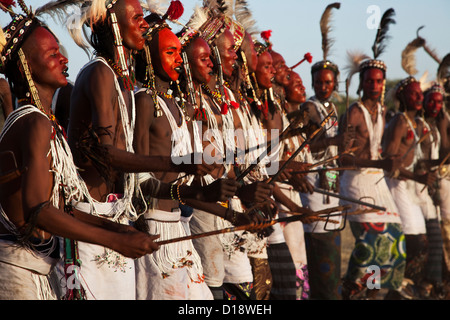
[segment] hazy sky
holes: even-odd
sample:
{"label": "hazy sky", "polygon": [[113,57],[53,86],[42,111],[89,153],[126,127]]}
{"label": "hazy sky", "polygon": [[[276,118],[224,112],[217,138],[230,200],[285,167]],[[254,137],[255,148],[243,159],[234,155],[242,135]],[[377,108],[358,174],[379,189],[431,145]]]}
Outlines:
{"label": "hazy sky", "polygon": [[[377,0],[342,0],[340,10],[333,10],[332,30],[329,36],[335,40],[329,58],[341,68],[341,82],[345,79],[345,67],[347,63],[347,50],[358,50],[372,56],[371,48],[376,34],[376,18],[381,16],[388,8],[394,7],[396,24],[391,26],[388,47],[380,58],[388,64],[388,79],[399,79],[408,76],[401,68],[401,52],[409,42],[415,38],[417,28],[424,26],[419,35],[427,40],[428,45],[435,50],[441,59],[450,51],[450,0],[444,0]],[[321,40],[319,21],[325,7],[334,1],[312,0],[247,0],[259,31],[272,30],[272,40],[275,50],[282,54],[289,66],[296,64],[307,51],[313,55],[313,63],[322,59]],[[50,18],[46,20],[68,51],[70,80],[74,81],[79,70],[88,60],[88,56],[72,42],[64,26],[57,24]],[[423,50],[419,50],[416,55],[418,72],[417,77],[421,77],[424,72],[429,72],[429,80],[434,80],[438,64]],[[313,94],[311,87],[310,65],[306,62],[295,69],[303,79],[308,96]],[[201,4],[202,0],[182,0],[185,7],[185,12],[180,21],[184,23],[188,21],[196,4]],[[350,95],[355,95],[358,78],[354,77],[350,91]],[[42,0],[27,1],[35,8],[47,2]],[[0,19],[3,28],[9,20],[9,17],[2,13]],[[343,81],[340,86],[342,94],[345,87]],[[178,31],[177,26],[174,31]]]}

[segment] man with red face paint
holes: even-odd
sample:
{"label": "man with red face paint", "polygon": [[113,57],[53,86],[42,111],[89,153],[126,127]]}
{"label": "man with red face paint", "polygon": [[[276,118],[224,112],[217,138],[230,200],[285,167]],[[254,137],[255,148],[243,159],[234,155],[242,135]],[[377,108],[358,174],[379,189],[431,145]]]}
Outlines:
{"label": "man with red face paint", "polygon": [[425,116],[427,121],[431,127],[437,126],[440,145],[439,151],[440,155],[438,162],[434,161],[433,165],[438,166],[437,170],[439,178],[438,198],[441,217],[441,223],[442,235],[444,243],[444,261],[445,259],[443,274],[447,292],[449,291],[448,284],[450,281],[450,197],[448,196],[450,192],[450,169],[449,160],[443,163],[444,158],[449,156],[450,146],[449,140],[450,136],[450,116],[446,107],[446,103],[442,98],[449,95],[437,85],[435,85],[424,93],[424,100]]}
{"label": "man with red face paint", "polygon": [[[211,49],[207,42],[198,33],[189,30],[180,36],[189,64],[192,76],[192,92],[188,90],[189,94],[195,94],[195,105],[187,105],[192,108],[194,149],[212,161],[222,162],[223,155],[232,150],[235,143],[229,140],[231,136],[228,130],[233,131],[234,126],[232,113],[230,109],[226,114],[221,113],[220,105],[206,93],[205,87],[214,75],[213,70],[213,64],[210,58],[211,54]],[[227,273],[225,260],[230,258],[228,253],[224,252],[221,240],[222,236],[214,236],[206,238],[192,240],[201,258],[206,282],[211,290],[216,300],[222,300],[227,298],[223,291],[229,291],[230,284],[226,282],[225,274]],[[223,223],[223,218],[213,216],[205,210],[194,209],[189,225],[192,232],[196,234],[219,228]],[[234,176],[234,164],[225,162],[225,169],[210,175],[195,179],[194,183],[205,185],[209,184],[222,176]],[[262,201],[268,194],[259,192],[255,188],[253,195],[257,201]],[[240,224],[243,217],[242,213],[238,212],[237,220],[234,221],[228,217],[224,218],[234,224]],[[238,189],[238,194],[243,194],[242,189],[248,189],[245,184]],[[221,47],[219,44],[219,53]]]}
{"label": "man with red face paint", "polygon": [[443,236],[445,233],[444,228],[441,229],[441,219],[443,210],[440,208],[441,217],[438,216],[439,213],[437,208],[441,205],[442,201],[439,196],[440,190],[446,183],[442,184],[443,178],[440,174],[442,166],[445,166],[445,161],[440,158],[441,140],[441,135],[439,131],[437,118],[443,116],[442,109],[444,104],[443,99],[444,90],[439,84],[434,84],[424,92],[423,109],[423,117],[417,117],[417,122],[421,123],[423,134],[427,136],[420,145],[423,157],[419,162],[417,171],[425,172],[436,170],[439,178],[435,185],[431,188],[425,187],[423,184],[417,183],[416,188],[417,195],[420,200],[420,204],[425,216],[427,235],[427,246],[428,258],[425,266],[423,282],[418,284],[420,296],[424,298],[430,298],[435,299],[443,296],[445,293],[443,289],[443,256],[444,252],[443,247]]}
{"label": "man with red face paint", "polygon": [[[88,187],[80,177],[62,129],[56,120],[51,109],[52,99],[57,89],[67,85],[67,59],[60,51],[59,43],[52,31],[27,10],[22,7],[27,15],[15,15],[13,21],[5,30],[10,40],[6,45],[10,52],[5,56],[3,44],[0,49],[0,57],[3,62],[1,70],[13,84],[14,94],[19,100],[18,108],[10,113],[0,137],[1,161],[0,172],[15,172],[7,177],[2,174],[1,195],[0,200],[2,215],[0,226],[1,233],[0,246],[2,264],[0,275],[2,286],[1,299],[57,299],[61,285],[67,290],[66,299],[80,299],[85,296],[79,283],[83,280],[78,277],[80,271],[79,256],[72,260],[60,253],[76,254],[75,240],[115,252],[124,259],[133,259],[158,249],[153,237],[124,225],[94,216],[98,209]],[[134,284],[131,292],[125,292],[129,284],[120,282],[120,276],[116,278],[108,277],[102,285],[117,299],[134,297]],[[68,269],[69,278],[57,279],[52,288],[49,284],[49,273],[59,264]],[[76,209],[76,204],[84,201],[92,206],[92,212],[84,212]],[[89,265],[94,255],[83,261],[83,267]],[[102,277],[102,273],[109,270],[97,271],[97,276]],[[104,292],[100,291],[98,299],[104,297]],[[131,275],[132,282],[134,278],[134,271]],[[17,73],[19,65],[22,71]]]}
{"label": "man with red face paint", "polygon": [[[266,161],[267,172],[270,176],[278,172],[272,168],[279,168],[279,164],[284,160],[282,157],[284,145],[284,141],[277,141],[280,134],[287,126],[288,122],[284,121],[283,112],[273,94],[273,79],[276,73],[273,64],[273,60],[268,47],[262,43],[256,42],[255,47],[258,54],[258,61],[254,76],[254,80],[255,96],[251,104],[252,108],[252,112],[262,128],[266,130],[266,142],[272,141],[272,146],[271,151],[268,155]],[[296,299],[296,284],[295,279],[296,271],[292,256],[284,236],[283,229],[277,225],[273,227],[273,231],[267,238],[267,261],[270,268],[271,278],[269,299],[280,299],[285,300]],[[283,209],[286,212],[302,212],[301,208],[298,203],[291,200],[283,191],[278,183],[274,183],[273,199],[284,206]],[[293,161],[288,170],[298,169],[303,168],[302,164]],[[289,176],[282,174],[281,178],[285,180]],[[286,216],[283,212],[280,216]]]}
{"label": "man with red face paint", "polygon": [[[183,69],[183,61],[181,55],[181,43],[164,20],[155,13],[145,18],[150,26],[148,33],[148,49],[143,61],[138,60],[137,67],[141,70],[152,68],[152,72],[138,76],[144,87],[136,93],[136,107],[137,119],[135,133],[135,150],[137,154],[170,157],[174,159],[188,157],[184,159],[191,162],[193,151],[190,132],[188,126],[190,121],[178,82],[179,77]],[[212,294],[205,282],[200,258],[191,241],[167,244],[161,254],[144,256],[136,261],[136,270],[137,300],[149,300],[160,299],[165,300],[184,299],[189,300],[194,299],[207,300],[212,299]],[[161,199],[150,205],[142,218],[144,224],[150,234],[161,234],[160,238],[166,240],[190,234],[183,220],[181,206],[189,202],[178,189],[184,184],[190,184],[194,177],[190,175],[173,173],[149,172],[160,181],[170,185],[172,199]]]}
{"label": "man with red face paint", "polygon": [[272,57],[273,62],[273,66],[275,70],[275,76],[273,80],[273,90],[276,97],[281,107],[283,107],[286,102],[286,88],[289,84],[290,68],[286,64],[284,57],[279,53],[270,49],[269,51]]}
{"label": "man with red face paint", "polygon": [[383,145],[383,154],[388,155],[398,155],[403,160],[401,166],[395,174],[387,176],[386,180],[395,202],[399,211],[406,242],[406,261],[405,278],[412,280],[415,286],[419,286],[424,277],[424,262],[427,256],[426,241],[427,230],[425,221],[427,212],[422,208],[417,200],[417,184],[432,188],[437,178],[435,172],[418,170],[417,162],[423,157],[419,141],[424,137],[423,124],[417,121],[417,116],[423,107],[423,94],[419,83],[414,77],[410,76],[397,84],[395,94],[400,103],[399,111],[391,120],[386,129]]}
{"label": "man with red face paint", "polygon": [[[128,66],[133,50],[142,50],[146,41],[143,35],[149,28],[138,0],[96,0],[89,6],[82,6],[82,10],[91,23],[92,31],[91,42],[97,55],[93,60],[83,67],[78,76],[73,89],[68,135],[69,143],[73,151],[75,163],[82,169],[81,175],[85,180],[94,199],[98,202],[96,214],[111,220],[127,225],[137,220],[147,208],[147,197],[170,198],[170,185],[161,184],[160,189],[154,187],[160,183],[155,179],[144,179],[135,173],[157,172],[197,172],[195,168],[207,168],[202,165],[188,164],[176,165],[170,157],[141,155],[134,153],[133,142],[136,119],[135,112],[134,84],[133,69]],[[112,251],[102,247],[94,247],[78,242],[79,256],[83,263],[82,275],[91,290],[87,290],[88,298],[107,299],[135,299],[136,295],[134,262]],[[185,197],[202,197],[199,188],[182,186],[179,191]],[[75,208],[89,212],[90,208],[89,204],[79,202]],[[81,32],[82,27],[72,30]]]}
{"label": "man with red face paint", "polygon": [[[338,145],[342,143],[342,138],[338,134],[337,109],[331,100],[333,94],[338,88],[339,69],[337,65],[325,59],[314,64],[311,69],[312,83],[315,95],[302,104],[300,108],[308,114],[309,124],[320,124],[330,112],[334,111],[334,115],[325,126],[325,131],[320,138],[308,146],[309,158],[311,162],[328,161],[323,165],[324,171],[307,174],[308,182],[316,188],[321,188],[335,193],[339,193],[339,172],[330,169],[336,167],[336,161],[329,161],[338,154]],[[311,299],[318,299],[331,300],[340,299],[339,291],[340,281],[340,264],[341,254],[339,224],[331,224],[320,221],[304,225],[309,272],[310,294]],[[307,193],[301,192],[301,199],[304,206],[314,211],[339,206],[339,199],[323,195],[319,193]],[[324,263],[328,268],[322,268]]]}
{"label": "man with red face paint", "polygon": [[[395,203],[384,179],[384,171],[391,172],[394,161],[390,158],[381,159],[381,140],[384,133],[386,109],[381,100],[384,90],[385,77],[387,68],[384,62],[379,60],[365,60],[359,66],[359,82],[358,95],[362,91],[361,99],[349,106],[347,113],[341,120],[342,129],[349,127],[353,128],[355,132],[355,138],[351,146],[357,148],[351,156],[343,155],[340,160],[342,166],[355,166],[359,169],[346,170],[341,177],[341,194],[353,199],[363,199],[367,197],[372,197],[375,204],[385,207],[387,211],[382,211],[347,217],[355,238],[355,249],[352,254],[343,283],[342,295],[344,299],[375,298],[379,290],[373,288],[367,289],[367,283],[359,279],[365,279],[367,265],[376,265],[387,269],[381,273],[381,287],[396,290],[401,283],[403,271],[404,257],[396,252],[402,243],[401,221]],[[360,206],[342,200],[341,204],[353,206],[351,211],[361,209]],[[378,246],[379,241],[390,245],[383,247]],[[341,146],[341,152],[346,147]],[[367,234],[364,230],[371,230]],[[358,246],[359,242],[365,246]]]}
{"label": "man with red face paint", "polygon": [[[304,232],[304,227],[302,221],[298,221],[287,224],[283,229],[284,237],[291,253],[296,268],[297,286],[297,300],[305,300],[309,298],[309,281]],[[306,101],[306,95],[302,80],[298,73],[291,71],[289,73],[289,84],[284,88],[286,95],[286,101],[284,105],[285,112],[282,117],[285,117],[285,123],[289,123],[288,117],[291,112],[298,111],[301,104]],[[296,175],[291,178],[294,179],[296,185],[302,185],[301,188],[286,184],[278,184],[283,193],[297,205],[302,206],[299,190],[310,190],[312,193],[312,187],[306,179],[307,178]],[[285,140],[282,160],[288,160],[292,155],[292,153],[296,151],[304,140],[300,135],[298,135]],[[305,148],[296,158],[299,162],[311,163],[312,161],[308,156]],[[279,213],[281,217],[289,215],[280,213],[283,211],[290,211],[281,203],[279,203]]]}

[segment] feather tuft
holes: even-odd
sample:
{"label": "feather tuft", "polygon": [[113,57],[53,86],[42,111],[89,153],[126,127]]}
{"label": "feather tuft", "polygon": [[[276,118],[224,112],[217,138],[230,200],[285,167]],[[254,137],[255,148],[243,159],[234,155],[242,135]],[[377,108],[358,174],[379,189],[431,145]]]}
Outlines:
{"label": "feather tuft", "polygon": [[328,37],[331,30],[330,21],[331,23],[332,13],[332,9],[340,9],[340,3],[338,2],[334,2],[336,3],[329,4],[324,11],[321,17],[320,22],[320,27],[322,38],[322,42],[323,60],[327,60],[332,44],[333,46],[334,40]]}
{"label": "feather tuft", "polygon": [[253,36],[259,33],[258,29],[255,27],[256,23],[255,19],[253,17],[252,13],[246,0],[236,0],[235,5],[234,11],[236,20],[244,27],[245,31]]}
{"label": "feather tuft", "polygon": [[197,5],[194,7],[194,11],[190,19],[187,24],[187,26],[193,29],[198,30],[199,30],[204,23],[206,23],[209,17],[209,12],[207,8],[199,7],[201,6]]}
{"label": "feather tuft", "polygon": [[395,11],[392,7],[384,13],[380,21],[379,28],[378,28],[376,36],[372,49],[374,55],[374,59],[377,59],[384,51],[386,47],[386,41],[390,38],[388,34],[389,29],[390,25],[394,24],[396,23],[393,17],[395,16]]}
{"label": "feather tuft", "polygon": [[63,23],[67,20],[67,8],[71,6],[78,6],[85,2],[82,0],[55,0],[47,3],[48,4],[43,5],[35,10],[35,15],[37,16],[46,14],[53,18],[56,21]]}
{"label": "feather tuft", "polygon": [[423,46],[425,42],[422,38],[418,37],[408,43],[404,50],[402,51],[401,60],[401,64],[403,69],[408,75],[413,76],[419,71],[416,68],[416,63],[415,54],[417,50]]}
{"label": "feather tuft", "polygon": [[16,5],[14,0],[0,0],[0,8],[4,11],[10,13],[11,11],[10,7]]}
{"label": "feather tuft", "polygon": [[[428,46],[425,40],[424,41],[423,48],[430,56],[433,59],[439,64],[441,61],[441,60],[438,56],[437,52],[433,49]],[[419,27],[416,33],[417,34],[417,38],[422,38],[419,36],[419,32],[423,27],[424,29],[424,26],[420,26],[422,27]]]}
{"label": "feather tuft", "polygon": [[355,51],[347,51],[347,64],[344,68],[347,72],[347,76],[346,78],[348,82],[349,84],[351,80],[351,79],[355,74],[359,72],[359,68],[361,63],[365,60],[370,59],[370,57],[361,51]]}

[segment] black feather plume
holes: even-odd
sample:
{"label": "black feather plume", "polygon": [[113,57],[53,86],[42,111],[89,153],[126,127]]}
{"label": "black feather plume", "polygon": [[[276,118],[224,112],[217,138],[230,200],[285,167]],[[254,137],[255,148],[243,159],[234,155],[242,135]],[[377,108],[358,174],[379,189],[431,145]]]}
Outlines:
{"label": "black feather plume", "polygon": [[321,17],[320,22],[320,27],[322,38],[322,42],[323,60],[327,60],[330,49],[334,41],[333,39],[329,38],[329,34],[331,30],[330,21],[331,23],[332,13],[332,9],[339,9],[340,7],[340,3],[338,2],[334,2],[336,3],[329,4],[324,11]]}
{"label": "black feather plume", "polygon": [[393,8],[390,8],[384,13],[380,21],[380,23],[372,49],[374,55],[374,59],[377,59],[384,51],[386,47],[386,41],[390,38],[388,34],[389,29],[390,25],[396,23],[394,19],[395,12]]}

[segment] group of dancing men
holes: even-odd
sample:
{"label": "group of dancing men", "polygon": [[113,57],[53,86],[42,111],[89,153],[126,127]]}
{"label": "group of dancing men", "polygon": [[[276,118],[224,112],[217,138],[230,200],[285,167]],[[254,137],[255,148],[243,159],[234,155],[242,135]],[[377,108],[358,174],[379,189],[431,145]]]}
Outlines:
{"label": "group of dancing men", "polygon": [[[301,76],[289,67],[270,39],[270,31],[258,32],[246,1],[206,1],[196,6],[187,24],[178,22],[185,9],[180,1],[172,1],[166,10],[137,0],[52,1],[32,11],[23,0],[0,0],[0,6],[12,19],[0,34],[1,101],[5,118],[0,137],[0,299],[21,299],[104,300],[298,300],[379,299],[382,291],[385,299],[445,299],[450,254],[449,117],[445,104],[449,92],[444,60],[440,61],[436,81],[425,87],[412,73],[386,93],[387,66],[379,57],[385,49],[389,25],[395,22],[393,8],[384,12],[373,48],[373,57],[355,54],[345,83],[348,88],[352,74],[359,75],[358,99],[341,111],[333,103],[340,80],[340,68],[328,58],[331,11],[341,7],[337,2],[326,7],[321,20],[323,59],[314,63],[308,53],[302,61],[310,62],[314,96],[307,99]],[[94,56],[79,72],[74,83],[68,82],[68,64],[63,45],[44,21],[45,15],[72,22],[69,32],[75,42]],[[341,236],[344,228],[351,228],[355,244],[342,279]],[[387,108],[384,102],[388,97],[397,103],[395,113]],[[418,37],[412,50],[425,46],[425,40]],[[77,20],[64,15],[77,12]]]}

